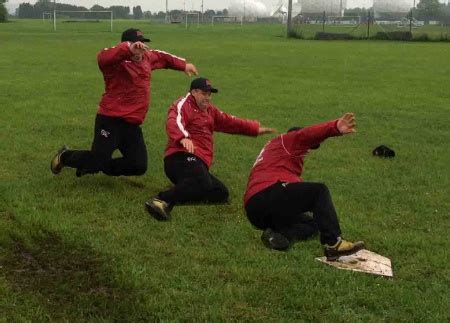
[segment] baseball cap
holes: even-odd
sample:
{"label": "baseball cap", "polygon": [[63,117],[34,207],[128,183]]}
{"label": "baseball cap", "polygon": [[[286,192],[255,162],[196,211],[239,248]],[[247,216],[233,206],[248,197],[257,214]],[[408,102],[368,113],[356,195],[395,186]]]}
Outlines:
{"label": "baseball cap", "polygon": [[392,149],[384,145],[381,145],[377,147],[371,153],[375,156],[387,158],[391,158],[395,157],[395,151]]}
{"label": "baseball cap", "polygon": [[126,41],[135,42],[139,41],[142,42],[150,42],[150,39],[144,37],[142,33],[139,29],[137,29],[131,28],[126,30],[122,33],[121,40],[122,42]]}
{"label": "baseball cap", "polygon": [[199,89],[205,91],[214,93],[218,93],[218,89],[212,87],[211,83],[208,79],[204,78],[197,78],[192,81],[190,86],[190,90],[197,89]]}

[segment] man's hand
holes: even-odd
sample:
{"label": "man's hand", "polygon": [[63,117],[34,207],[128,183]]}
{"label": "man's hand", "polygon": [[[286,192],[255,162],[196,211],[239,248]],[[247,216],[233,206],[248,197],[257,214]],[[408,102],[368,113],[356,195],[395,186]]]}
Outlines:
{"label": "man's hand", "polygon": [[350,134],[356,132],[356,128],[355,130],[356,124],[355,117],[353,113],[345,113],[344,116],[339,119],[337,123],[337,127],[341,134]]}
{"label": "man's hand", "polygon": [[277,131],[277,130],[272,128],[260,127],[258,131],[258,135],[262,135],[267,134],[276,133]]}
{"label": "man's hand", "polygon": [[130,45],[130,50],[133,54],[134,55],[142,55],[145,51],[149,50],[148,46],[143,43],[138,41],[139,42],[135,42]]}
{"label": "man's hand", "polygon": [[180,141],[180,142],[184,148],[185,148],[187,152],[192,153],[190,154],[194,153],[194,145],[191,139],[185,138]]}
{"label": "man's hand", "polygon": [[186,63],[186,66],[184,71],[188,76],[197,75],[198,75],[197,69],[196,69],[195,65],[194,65],[190,63]]}

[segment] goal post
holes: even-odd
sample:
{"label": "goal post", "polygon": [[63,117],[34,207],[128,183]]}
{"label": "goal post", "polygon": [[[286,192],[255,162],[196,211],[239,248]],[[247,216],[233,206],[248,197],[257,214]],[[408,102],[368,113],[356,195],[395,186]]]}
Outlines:
{"label": "goal post", "polygon": [[[110,32],[113,32],[113,11],[87,11],[89,10],[81,11],[59,10],[54,10],[53,15],[53,19],[54,31],[57,31],[57,27],[58,15],[61,21],[62,17],[73,19],[72,22],[94,21],[93,19],[99,20],[101,19],[105,20],[109,20],[109,28]],[[102,16],[109,17],[106,19],[97,17]],[[86,17],[86,15],[90,15],[90,17]]]}
{"label": "goal post", "polygon": [[192,17],[197,23],[197,27],[199,27],[200,23],[200,13],[198,12],[186,12],[184,13],[185,19],[185,26],[187,30],[189,22],[189,17]]}
{"label": "goal post", "polygon": [[241,16],[222,16],[218,15],[216,16],[212,16],[211,21],[211,25],[214,25],[215,21],[216,23],[220,21],[224,23],[238,23],[241,25],[243,25],[243,17]]}
{"label": "goal post", "polygon": [[49,20],[49,21],[53,19],[53,13],[51,12],[43,12],[42,17],[43,21]]}

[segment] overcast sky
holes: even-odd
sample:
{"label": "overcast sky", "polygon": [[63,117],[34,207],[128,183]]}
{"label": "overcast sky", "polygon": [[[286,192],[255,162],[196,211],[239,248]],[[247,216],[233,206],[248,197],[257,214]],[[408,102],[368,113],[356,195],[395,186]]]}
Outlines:
{"label": "overcast sky", "polygon": [[[96,4],[97,4],[107,7],[113,5],[120,5],[133,7],[134,6],[140,5],[144,11],[149,10],[153,12],[156,11],[165,11],[165,0],[124,0],[120,1],[116,0],[57,0],[57,2],[77,5],[89,8]],[[202,0],[169,0],[169,10],[186,8],[186,10],[201,10],[201,6]],[[231,2],[242,1],[244,0],[203,0],[204,10],[211,9],[215,10],[227,8]],[[347,0],[347,7],[369,7],[373,0]],[[37,1],[34,0],[9,0],[6,4],[9,9],[16,8],[20,3],[27,2],[33,4]],[[260,2],[264,3],[270,11],[280,0],[260,0]]]}

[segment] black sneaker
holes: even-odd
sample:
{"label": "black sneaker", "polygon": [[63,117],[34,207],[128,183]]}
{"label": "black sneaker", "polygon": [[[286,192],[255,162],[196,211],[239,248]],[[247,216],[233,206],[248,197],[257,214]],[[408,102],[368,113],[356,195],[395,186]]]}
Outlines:
{"label": "black sneaker", "polygon": [[290,243],[288,239],[282,234],[274,231],[270,228],[269,228],[265,230],[261,236],[261,239],[263,243],[267,248],[281,251],[285,251],[290,248]]}
{"label": "black sneaker", "polygon": [[353,254],[362,249],[366,246],[365,245],[363,241],[353,242],[342,239],[339,236],[338,241],[334,246],[325,245],[324,251],[328,261],[335,261],[341,256],[349,255]]}
{"label": "black sneaker", "polygon": [[61,159],[62,154],[68,150],[69,149],[65,144],[62,148],[57,151],[56,155],[52,158],[50,166],[51,171],[54,175],[58,175],[61,171],[64,166]]}
{"label": "black sneaker", "polygon": [[169,221],[171,218],[170,212],[172,208],[170,204],[164,201],[157,198],[153,198],[145,202],[145,206],[150,215],[159,221]]}

